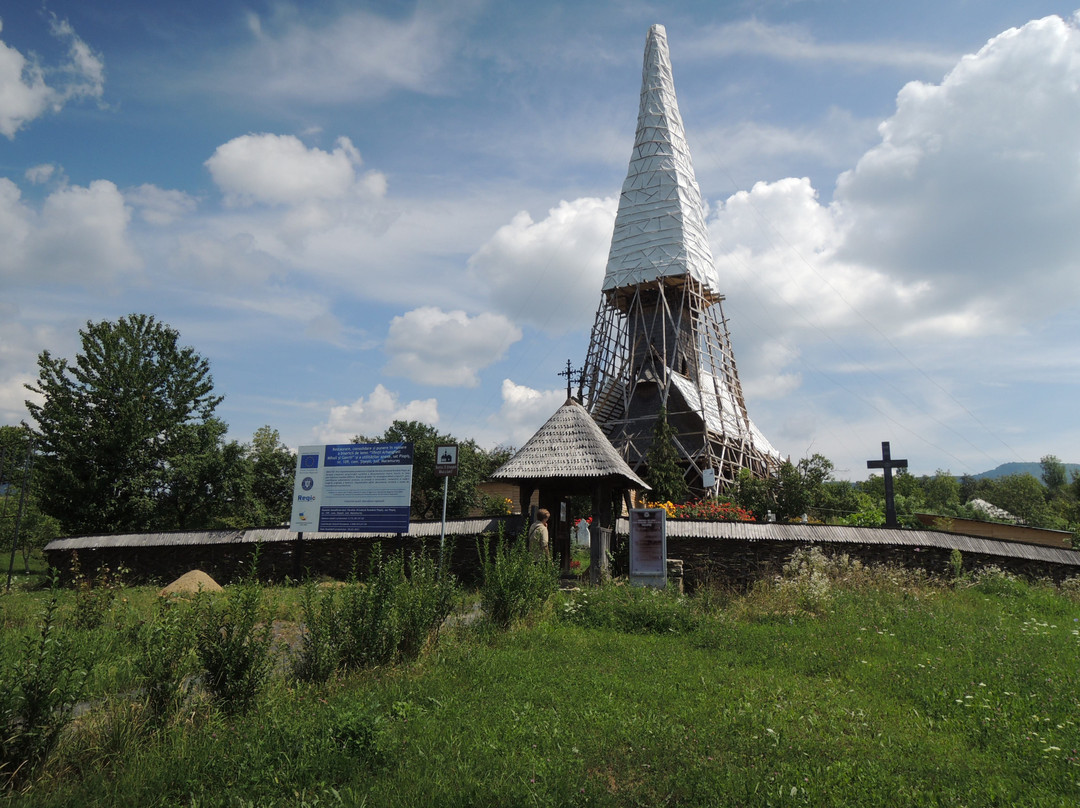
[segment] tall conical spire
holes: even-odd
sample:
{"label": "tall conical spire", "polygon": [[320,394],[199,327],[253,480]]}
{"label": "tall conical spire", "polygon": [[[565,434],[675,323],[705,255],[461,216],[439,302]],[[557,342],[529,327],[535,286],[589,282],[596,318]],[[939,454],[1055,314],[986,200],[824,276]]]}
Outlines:
{"label": "tall conical spire", "polygon": [[676,433],[675,441],[690,489],[700,494],[735,484],[742,468],[759,477],[775,473],[780,457],[748,416],[713,267],[700,191],[696,181],[675,94],[665,28],[654,24],[647,36],[638,122],[634,148],[620,200],[603,289],[581,377],[580,395],[587,409],[634,471],[645,469],[657,419],[663,412]]}
{"label": "tall conical spire", "polygon": [[676,98],[665,28],[658,24],[649,28],[643,64],[641,96],[634,149],[622,190],[603,287],[605,292],[668,276],[688,275],[715,292],[713,261],[704,220],[704,211]]}

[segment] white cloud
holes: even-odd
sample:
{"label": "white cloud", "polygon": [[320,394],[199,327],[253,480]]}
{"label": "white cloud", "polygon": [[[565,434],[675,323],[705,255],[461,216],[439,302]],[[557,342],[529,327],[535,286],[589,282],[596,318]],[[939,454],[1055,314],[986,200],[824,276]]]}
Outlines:
{"label": "white cloud", "polygon": [[343,443],[358,435],[371,437],[382,432],[395,420],[415,420],[434,425],[439,419],[436,399],[413,400],[403,404],[397,394],[378,384],[366,399],[362,397],[350,404],[331,407],[328,421],[316,430],[318,443]]}
{"label": "white cloud", "polygon": [[392,318],[385,347],[391,358],[383,371],[391,375],[403,376],[424,384],[473,387],[479,384],[479,371],[501,358],[509,347],[523,336],[521,330],[501,314],[484,313],[471,318],[462,310],[445,312],[435,307],[422,307]]}
{"label": "white cloud", "polygon": [[[247,205],[258,203],[272,205],[294,205],[314,200],[339,200],[358,190],[356,169],[362,164],[359,153],[347,137],[339,138],[333,151],[327,152],[315,147],[309,149],[296,136],[265,134],[242,135],[218,147],[215,152],[205,163],[218,187],[225,193],[227,205]],[[368,192],[380,195],[385,192],[385,184],[380,188],[377,179],[367,179],[361,187]]]}
{"label": "white cloud", "polygon": [[910,69],[943,70],[955,64],[955,57],[927,50],[904,43],[875,42],[869,43],[825,43],[817,41],[813,35],[798,25],[776,25],[757,19],[750,19],[718,26],[707,26],[685,43],[680,43],[680,52],[691,58],[737,55],[761,55],[785,61],[825,62]]}
{"label": "white cloud", "polygon": [[12,302],[0,300],[0,424],[16,424],[29,418],[24,402],[28,400],[40,402],[41,397],[25,388],[25,384],[37,381],[35,362],[40,351],[46,347],[55,347],[56,333],[51,327],[41,324],[29,325],[23,321],[19,306]]}
{"label": "white cloud", "polygon": [[44,278],[64,280],[83,284],[108,283],[141,267],[143,262],[128,238],[127,227],[130,220],[130,212],[116,186],[108,180],[95,180],[87,187],[73,186],[55,191],[46,198],[37,225],[26,240],[27,275],[39,281]]}
{"label": "white cloud", "polygon": [[616,199],[580,198],[570,202],[563,201],[538,223],[526,211],[519,212],[469,258],[469,270],[489,288],[493,300],[514,320],[531,324],[550,333],[560,333],[587,326],[598,302],[597,291],[602,283],[617,207]]}
{"label": "white cloud", "polygon": [[0,242],[5,246],[0,252],[0,274],[24,284],[58,281],[84,285],[110,284],[142,266],[142,260],[129,239],[128,228],[130,212],[116,186],[107,180],[96,180],[86,187],[76,186],[62,187],[46,196],[39,213],[24,203],[18,187],[7,178],[0,178]]}
{"label": "white cloud", "polygon": [[51,34],[68,43],[67,61],[55,67],[41,66],[34,57],[29,59],[16,49],[0,40],[0,133],[13,140],[19,130],[48,111],[59,112],[68,101],[80,98],[101,98],[104,90],[104,64],[101,56],[93,52],[66,20],[60,20],[53,16],[51,24]]}
{"label": "white cloud", "polygon": [[[936,301],[965,301],[971,315],[1004,330],[1076,302],[1080,289],[1080,138],[1080,30],[1057,17],[1046,17],[996,36],[976,54],[965,56],[939,85],[911,82],[898,95],[896,114],[880,126],[881,142],[862,157],[854,169],[840,176],[835,196],[838,218],[845,235],[839,258],[873,266],[900,279],[925,281]],[[971,332],[971,322],[960,329]]]}
{"label": "white cloud", "polygon": [[343,13],[326,22],[312,22],[310,15],[291,14],[281,5],[271,18],[249,14],[248,27],[254,39],[251,47],[232,62],[225,72],[232,77],[225,85],[237,93],[271,96],[299,103],[339,103],[380,97],[388,92],[401,89],[422,93],[436,93],[449,84],[445,66],[456,50],[461,37],[458,20],[472,4],[458,3],[442,8],[421,4],[407,18],[391,19],[362,10]]}
{"label": "white cloud", "polygon": [[163,189],[151,184],[143,184],[124,192],[125,200],[138,210],[140,217],[149,224],[158,225],[168,225],[194,211],[198,205],[196,199],[183,191]]}
{"label": "white cloud", "polygon": [[0,245],[5,245],[0,251],[0,276],[6,275],[11,276],[23,270],[24,266],[25,245],[31,229],[32,213],[22,201],[20,188],[8,179],[0,177]]}
{"label": "white cloud", "polygon": [[41,164],[32,167],[26,170],[24,175],[28,181],[35,185],[39,184],[43,184],[51,179],[57,171],[57,166],[50,164]]}
{"label": "white cloud", "polygon": [[489,418],[489,422],[499,426],[500,434],[499,441],[505,445],[520,447],[551,417],[566,400],[565,389],[549,390],[544,391],[517,384],[509,379],[504,379],[501,386],[502,405],[499,411]]}

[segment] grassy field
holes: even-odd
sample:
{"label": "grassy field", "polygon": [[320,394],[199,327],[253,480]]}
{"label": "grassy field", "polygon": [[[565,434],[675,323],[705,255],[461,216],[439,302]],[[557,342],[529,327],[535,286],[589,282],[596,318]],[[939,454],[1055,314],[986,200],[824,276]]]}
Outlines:
{"label": "grassy field", "polygon": [[[34,772],[0,794],[0,801],[15,805],[243,806],[248,805],[998,805],[1080,805],[1080,588],[1023,583],[999,572],[938,582],[893,569],[870,570],[813,554],[747,594],[710,590],[689,598],[616,585],[555,595],[542,611],[504,631],[483,620],[456,620],[416,660],[335,673],[326,683],[302,684],[280,662],[249,708],[236,711],[195,689],[167,715],[153,718],[141,694],[136,635],[155,613],[155,593],[144,588],[117,590],[99,627],[75,628],[80,607],[71,591],[59,598],[56,634],[89,669],[78,713]],[[34,639],[49,592],[20,592],[3,596],[2,671],[17,667],[25,635]],[[301,616],[298,589],[262,590],[282,637]],[[457,604],[464,613],[477,599],[467,594]]]}

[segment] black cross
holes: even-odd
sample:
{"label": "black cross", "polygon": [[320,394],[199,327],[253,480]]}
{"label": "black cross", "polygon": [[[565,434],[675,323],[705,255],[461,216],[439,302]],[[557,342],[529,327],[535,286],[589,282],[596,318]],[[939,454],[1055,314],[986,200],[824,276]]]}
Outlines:
{"label": "black cross", "polygon": [[566,377],[567,381],[567,399],[569,400],[572,396],[572,392],[571,387],[574,376],[577,375],[580,384],[580,377],[583,370],[573,370],[569,358],[566,363],[566,370],[558,373],[557,375]]}
{"label": "black cross", "polygon": [[885,523],[887,527],[898,527],[895,505],[892,472],[893,468],[907,468],[909,462],[905,459],[891,459],[890,443],[886,440],[882,445],[882,460],[867,461],[867,467],[871,469],[884,469],[886,511]]}

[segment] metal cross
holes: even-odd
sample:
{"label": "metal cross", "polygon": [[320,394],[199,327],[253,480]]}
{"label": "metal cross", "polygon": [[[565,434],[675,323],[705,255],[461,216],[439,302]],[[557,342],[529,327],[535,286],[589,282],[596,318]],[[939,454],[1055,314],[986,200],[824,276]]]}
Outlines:
{"label": "metal cross", "polygon": [[569,359],[566,361],[566,370],[558,373],[559,376],[566,377],[567,381],[567,399],[569,400],[572,396],[572,382],[575,375],[577,376],[580,384],[580,377],[582,373],[582,369],[574,370]]}
{"label": "metal cross", "polygon": [[891,459],[890,443],[886,440],[882,445],[882,460],[867,461],[867,468],[872,469],[883,469],[884,473],[886,514],[885,523],[887,527],[898,527],[895,505],[892,471],[895,468],[907,468],[909,462],[905,459]]}

